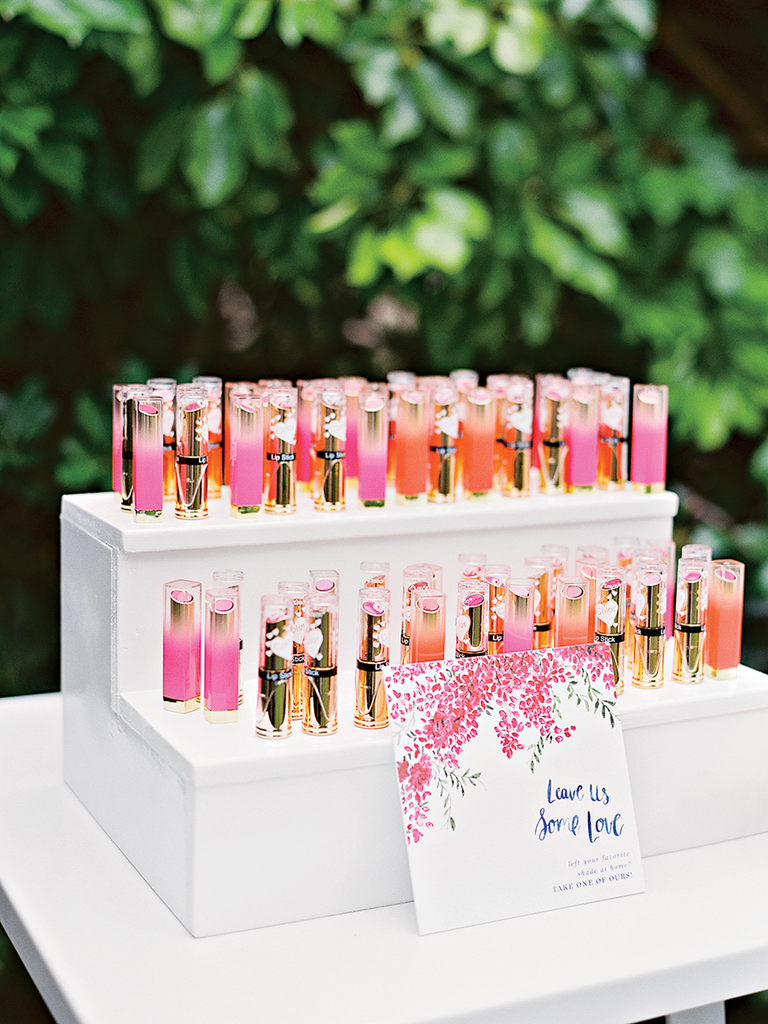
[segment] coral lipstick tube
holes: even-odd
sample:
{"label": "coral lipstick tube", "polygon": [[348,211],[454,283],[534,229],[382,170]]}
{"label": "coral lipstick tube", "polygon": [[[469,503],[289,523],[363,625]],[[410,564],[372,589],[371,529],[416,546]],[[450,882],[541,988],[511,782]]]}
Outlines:
{"label": "coral lipstick tube", "polygon": [[514,653],[533,649],[535,585],[534,581],[528,578],[509,578],[506,584],[506,603],[504,625],[503,653]]}
{"label": "coral lipstick tube", "polygon": [[200,519],[208,516],[207,493],[207,472],[208,450],[207,415],[208,403],[206,390],[188,385],[180,385],[177,392],[176,453],[176,501],[175,514],[178,519]]}
{"label": "coral lipstick tube", "polygon": [[741,653],[744,588],[744,565],[740,562],[721,558],[711,562],[707,631],[704,661],[706,675],[714,679],[732,679],[737,677]]}
{"label": "coral lipstick tube", "polygon": [[573,576],[561,575],[557,580],[555,626],[555,647],[586,644],[590,642],[589,632],[590,612],[589,596],[585,579],[581,576]]}
{"label": "coral lipstick tube", "polygon": [[307,604],[307,631],[305,637],[305,690],[304,694],[302,730],[309,735],[329,735],[337,732],[337,687],[338,601],[334,595],[324,596],[315,593],[310,595]]}
{"label": "coral lipstick tube", "polygon": [[297,393],[295,388],[275,387],[267,390],[264,409],[266,442],[265,465],[265,512],[272,514],[290,514],[296,512],[296,484],[295,469],[297,430]]}
{"label": "coral lipstick tube", "polygon": [[432,393],[431,402],[431,425],[429,441],[429,482],[428,501],[435,503],[453,503],[456,498],[456,493],[459,426],[458,395],[454,386],[438,386]]}
{"label": "coral lipstick tube", "polygon": [[258,394],[236,394],[232,396],[229,419],[230,491],[230,513],[237,518],[249,518],[260,512],[263,499],[264,477],[264,459],[263,444],[264,440],[262,396]]}
{"label": "coral lipstick tube", "polygon": [[239,594],[232,588],[218,588],[205,591],[206,609],[205,651],[204,666],[204,711],[206,720],[215,724],[236,722],[238,714],[238,688],[240,637],[239,618]]}
{"label": "coral lipstick tube", "polygon": [[153,396],[160,396],[163,402],[162,421],[163,445],[163,464],[164,498],[172,501],[175,497],[175,458],[176,380],[171,378],[152,378],[147,381],[147,385]]}
{"label": "coral lipstick tube", "polygon": [[369,729],[385,728],[389,721],[383,677],[383,670],[389,663],[390,646],[389,641],[390,591],[380,587],[360,589],[358,597],[358,620],[356,676],[356,706],[354,724],[360,728]]}
{"label": "coral lipstick tube", "polygon": [[317,511],[342,511],[345,507],[345,465],[347,422],[346,417],[347,400],[343,387],[337,385],[333,387],[324,387],[317,390],[313,414],[313,445],[315,455],[313,488],[314,506]]}
{"label": "coral lipstick tube", "polygon": [[597,483],[598,443],[598,422],[600,390],[596,383],[572,382],[569,426],[568,430],[569,456],[567,479],[567,489],[571,492],[586,492],[594,490]]}
{"label": "coral lipstick tube", "polygon": [[291,631],[293,640],[292,675],[292,719],[300,721],[303,717],[303,698],[305,686],[305,659],[304,642],[306,631],[306,604],[309,594],[309,585],[302,581],[283,581],[278,584],[278,593],[290,602],[292,611]]}
{"label": "coral lipstick tube", "polygon": [[192,384],[204,388],[206,392],[208,405],[207,418],[208,440],[208,456],[207,483],[209,499],[217,499],[221,497],[221,492],[223,473],[223,426],[222,395],[223,383],[221,378],[210,376],[198,376],[193,378]]}
{"label": "coral lipstick tube", "polygon": [[595,626],[594,637],[595,641],[608,643],[609,647],[617,695],[622,693],[624,688],[624,668],[626,629],[626,572],[621,566],[598,566],[596,573]]}
{"label": "coral lipstick tube", "polygon": [[600,385],[598,441],[598,488],[610,491],[623,489],[627,480],[627,457],[629,433],[629,404],[630,382],[627,377],[612,376]]}
{"label": "coral lipstick tube", "polygon": [[403,573],[403,583],[401,617],[400,652],[400,664],[407,664],[411,662],[411,634],[412,612],[414,597],[417,591],[434,588],[433,573],[426,565],[406,567]]}
{"label": "coral lipstick tube", "polygon": [[534,583],[534,649],[545,649],[551,646],[553,641],[551,615],[552,602],[551,595],[553,584],[553,561],[549,555],[527,556],[524,560],[525,571]]}
{"label": "coral lipstick tube", "polygon": [[464,498],[472,500],[481,500],[489,497],[493,489],[493,470],[496,417],[494,397],[489,389],[475,386],[464,395],[463,435],[462,440],[462,481]]}
{"label": "coral lipstick tube", "polygon": [[358,501],[362,508],[384,507],[385,503],[387,478],[387,457],[389,433],[389,401],[387,391],[381,385],[371,385],[363,389],[358,401]]}
{"label": "coral lipstick tube", "polygon": [[410,660],[412,664],[444,660],[445,654],[446,610],[446,594],[441,590],[427,587],[415,590],[412,596],[411,611],[411,635]]}
{"label": "coral lipstick tube", "polygon": [[429,392],[416,389],[407,389],[397,395],[396,411],[395,460],[395,479],[396,501],[400,504],[412,504],[426,501],[429,439]]}
{"label": "coral lipstick tube", "polygon": [[552,495],[565,493],[567,475],[569,414],[571,382],[562,377],[544,377],[540,391],[537,395],[537,419],[539,435],[538,456],[542,494]]}
{"label": "coral lipstick tube", "polygon": [[198,709],[200,705],[201,686],[202,616],[201,612],[202,588],[199,582],[180,579],[167,582],[164,587],[163,659],[163,705],[166,710],[178,713],[187,713]]}
{"label": "coral lipstick tube", "polygon": [[666,601],[666,566],[659,564],[655,566],[648,566],[638,572],[636,582],[635,605],[635,638],[632,680],[633,684],[642,688],[657,688],[664,684],[664,656]]}
{"label": "coral lipstick tube", "polygon": [[530,492],[530,473],[533,425],[533,381],[524,377],[513,377],[509,381],[502,404],[501,422],[503,430],[501,435],[502,457],[501,489],[503,494],[512,497],[528,496]]}
{"label": "coral lipstick tube", "polygon": [[162,420],[163,416],[163,399],[159,396],[135,397],[131,400],[133,404],[132,422],[133,430],[133,466],[134,474],[133,517],[135,522],[150,522],[159,519],[162,515],[164,493]]}
{"label": "coral lipstick tube", "polygon": [[505,564],[497,563],[487,563],[483,568],[483,577],[489,588],[489,616],[488,655],[494,655],[503,653],[504,643],[504,625],[506,609],[506,583],[511,573],[511,567]]}
{"label": "coral lipstick tube", "polygon": [[261,636],[257,694],[255,731],[257,736],[266,739],[287,738],[291,733],[293,660],[294,645],[293,636],[293,606],[288,597],[280,594],[261,596]]}
{"label": "coral lipstick tube", "polygon": [[681,558],[678,564],[674,628],[673,681],[683,683],[699,683],[703,681],[705,631],[707,608],[707,564],[697,559]]}
{"label": "coral lipstick tube", "polygon": [[456,627],[456,644],[455,653],[457,658],[483,656],[488,654],[489,586],[484,580],[461,580],[458,585],[458,593]]}
{"label": "coral lipstick tube", "polygon": [[633,409],[631,463],[631,479],[634,490],[646,493],[661,493],[665,488],[668,411],[668,390],[665,385],[635,384],[633,391]]}

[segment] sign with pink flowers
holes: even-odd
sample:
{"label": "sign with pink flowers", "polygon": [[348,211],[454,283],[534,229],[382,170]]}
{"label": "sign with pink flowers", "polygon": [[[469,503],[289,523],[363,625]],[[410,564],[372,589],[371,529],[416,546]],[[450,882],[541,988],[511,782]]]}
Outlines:
{"label": "sign with pink flowers", "polygon": [[608,644],[598,644],[401,666],[388,670],[387,691],[418,929],[423,934],[642,892],[644,887],[640,855]]}

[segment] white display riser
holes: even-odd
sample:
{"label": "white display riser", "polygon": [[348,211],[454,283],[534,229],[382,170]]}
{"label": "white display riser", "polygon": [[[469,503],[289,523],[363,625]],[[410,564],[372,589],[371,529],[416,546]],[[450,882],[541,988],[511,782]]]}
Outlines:
{"label": "white display riser", "polygon": [[[226,502],[213,503],[206,522],[179,522],[169,513],[162,523],[136,526],[109,494],[68,496],[62,504],[62,671],[65,779],[109,835],[193,934],[206,935],[401,902],[411,897],[389,732],[369,733],[353,728],[351,671],[340,678],[340,729],[335,737],[315,738],[297,734],[280,744],[255,739],[252,685],[237,725],[209,726],[200,713],[180,717],[161,710],[162,584],[176,577],[209,583],[216,567],[244,570],[244,674],[247,681],[256,675],[259,596],[274,591],[280,579],[305,579],[310,568],[335,568],[341,573],[341,665],[351,669],[354,657],[355,601],[362,559],[388,560],[392,566],[391,590],[398,606],[402,567],[417,560],[443,564],[446,591],[455,596],[458,553],[478,550],[520,572],[523,558],[546,542],[611,544],[617,534],[656,540],[669,538],[678,501],[673,494],[638,495],[628,492],[514,500],[497,497],[486,503],[322,515],[307,507],[291,517],[264,517],[252,523],[231,519]],[[642,692],[637,711],[652,715],[636,727],[628,720],[627,746],[643,854],[659,853],[767,829],[766,770],[763,759],[768,703],[763,678],[746,670],[736,687],[680,687],[677,699]],[[732,770],[751,780],[748,792],[733,784]],[[637,697],[622,697],[629,713]]]}

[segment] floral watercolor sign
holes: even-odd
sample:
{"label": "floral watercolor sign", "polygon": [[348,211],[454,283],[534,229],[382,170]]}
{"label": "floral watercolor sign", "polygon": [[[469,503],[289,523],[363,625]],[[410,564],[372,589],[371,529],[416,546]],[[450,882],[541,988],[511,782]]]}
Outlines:
{"label": "floral watercolor sign", "polygon": [[641,864],[608,644],[598,644],[390,668],[387,678],[388,703],[395,734],[395,756],[418,925],[422,934],[644,891]]}

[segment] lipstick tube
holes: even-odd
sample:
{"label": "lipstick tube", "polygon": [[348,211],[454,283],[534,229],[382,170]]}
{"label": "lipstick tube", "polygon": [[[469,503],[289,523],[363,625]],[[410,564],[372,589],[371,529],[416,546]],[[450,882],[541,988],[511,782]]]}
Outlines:
{"label": "lipstick tube", "polygon": [[248,518],[260,513],[263,499],[264,477],[263,441],[264,437],[262,396],[258,394],[246,394],[234,393],[231,400],[229,423],[230,487],[230,510],[233,517]]}
{"label": "lipstick tube", "polygon": [[200,705],[201,682],[202,620],[201,608],[202,588],[199,582],[180,579],[167,582],[164,586],[163,664],[163,706],[166,710],[178,713],[187,713],[198,709]]}
{"label": "lipstick tube", "polygon": [[338,602],[335,596],[322,596],[316,593],[311,594],[307,602],[307,631],[305,637],[305,689],[304,693],[302,730],[309,735],[330,735],[337,731],[337,642]]}
{"label": "lipstick tube", "polygon": [[403,572],[403,584],[401,614],[400,654],[400,663],[404,665],[411,663],[411,637],[412,609],[415,591],[434,589],[434,577],[432,571],[423,565],[406,567]]}
{"label": "lipstick tube", "polygon": [[709,545],[694,543],[689,543],[681,547],[680,557],[698,559],[705,562],[709,565],[712,560],[712,549]]}
{"label": "lipstick tube", "polygon": [[[244,571],[233,569],[218,569],[213,572],[212,577],[213,587],[231,589],[239,596],[240,605],[239,612],[239,619],[242,624],[243,612],[243,603],[242,590],[244,579]],[[242,664],[243,640],[241,635],[239,641],[238,672],[238,706],[242,706],[244,695],[243,689]]]}
{"label": "lipstick tube", "polygon": [[514,653],[533,649],[534,637],[534,612],[536,587],[534,581],[527,578],[508,578],[505,587],[505,608],[503,653]]}
{"label": "lipstick tube", "polygon": [[624,688],[624,668],[626,629],[626,572],[621,566],[599,566],[597,570],[596,583],[595,626],[594,641],[607,643],[609,647],[617,695],[622,693]]}
{"label": "lipstick tube", "polygon": [[356,668],[356,706],[354,724],[358,727],[366,729],[385,728],[389,723],[385,687],[383,681],[383,670],[389,663],[389,637],[390,591],[380,587],[360,589],[358,597],[358,646]]}
{"label": "lipstick tube", "polygon": [[134,423],[135,408],[134,399],[150,400],[152,392],[145,386],[134,386],[130,385],[122,387],[121,394],[121,510],[127,512],[133,512],[134,496]]}
{"label": "lipstick tube", "polygon": [[628,377],[612,376],[600,385],[598,443],[598,485],[600,489],[611,491],[623,489],[627,481],[627,457],[629,434],[629,404],[630,382]]}
{"label": "lipstick tube", "polygon": [[395,465],[395,481],[396,501],[400,504],[422,503],[426,501],[429,445],[429,396],[427,392],[414,389],[407,389],[397,395],[396,406]]}
{"label": "lipstick tube", "polygon": [[555,544],[543,544],[541,547],[541,554],[552,559],[551,611],[551,620],[553,628],[553,637],[554,635],[554,630],[556,606],[556,582],[558,578],[569,571],[569,559],[570,555],[568,546]]}
{"label": "lipstick tube", "polygon": [[303,699],[305,688],[305,657],[304,642],[306,631],[306,605],[309,595],[309,585],[302,581],[283,581],[278,584],[278,594],[291,602],[292,614],[291,630],[293,639],[292,678],[292,719],[300,721],[303,717]]}
{"label": "lipstick tube", "polygon": [[567,480],[567,491],[572,492],[588,492],[595,489],[597,481],[598,445],[598,420],[600,391],[597,384],[580,382],[571,383],[571,397],[568,433],[568,446],[569,454]]}
{"label": "lipstick tube", "polygon": [[339,379],[346,397],[346,447],[345,470],[347,481],[357,481],[359,473],[359,413],[360,397],[368,385],[367,378],[355,376],[344,376]]}
{"label": "lipstick tube", "polygon": [[483,568],[487,561],[487,555],[478,553],[460,553],[458,556],[459,569],[462,579],[481,579]]}
{"label": "lipstick tube", "polygon": [[571,383],[562,377],[546,376],[543,381],[541,390],[537,394],[537,421],[540,438],[538,448],[539,467],[542,493],[552,495],[565,493],[567,474],[570,391]]}
{"label": "lipstick tube", "polygon": [[382,385],[370,385],[361,392],[358,403],[358,501],[362,508],[384,507],[385,503],[387,478],[387,457],[389,433],[389,400],[386,392]]}
{"label": "lipstick tube", "polygon": [[642,688],[658,688],[664,683],[664,657],[666,598],[666,565],[659,563],[655,566],[649,566],[638,572],[636,580],[635,611],[635,639],[632,680],[633,684]]}
{"label": "lipstick tube", "polygon": [[122,389],[127,385],[119,384],[113,384],[112,393],[112,489],[119,501],[122,490],[122,433],[123,429],[122,422],[123,417],[122,406]]}
{"label": "lipstick tube", "polygon": [[133,470],[134,474],[133,517],[135,522],[150,522],[162,517],[164,479],[163,474],[163,435],[162,431],[163,399],[159,396],[131,398],[133,406],[132,420],[133,430]]}
{"label": "lipstick tube", "polygon": [[206,720],[214,724],[236,722],[238,715],[238,675],[240,642],[239,613],[239,594],[232,588],[217,588],[205,591],[206,613],[204,676],[204,712]]}
{"label": "lipstick tube", "polygon": [[489,586],[484,580],[459,580],[458,593],[456,627],[456,644],[455,653],[457,658],[484,656],[488,654]]}
{"label": "lipstick tube", "polygon": [[231,460],[230,447],[232,412],[233,399],[235,395],[242,395],[261,394],[256,382],[244,381],[229,381],[224,383],[224,390],[222,408],[223,417],[222,426],[222,480],[225,485],[230,485],[230,464]]}
{"label": "lipstick tube", "polygon": [[347,399],[343,388],[337,384],[333,387],[324,387],[317,390],[313,413],[313,444],[315,456],[313,486],[314,506],[317,511],[342,511],[345,507],[345,464],[347,427],[346,410]]}
{"label": "lipstick tube", "polygon": [[673,681],[681,683],[699,683],[703,680],[705,632],[707,608],[707,563],[698,559],[681,558],[678,564],[674,628]]}
{"label": "lipstick tube", "polygon": [[208,398],[204,389],[190,385],[179,385],[177,393],[176,450],[176,499],[175,516],[182,519],[200,519],[208,516],[207,495],[207,478],[208,444],[207,420]]}
{"label": "lipstick tube", "polygon": [[292,631],[293,619],[292,602],[285,596],[279,594],[261,596],[261,636],[257,694],[255,731],[257,736],[266,739],[279,739],[289,737],[291,732],[293,661],[294,644]]}
{"label": "lipstick tube", "polygon": [[193,384],[204,388],[207,394],[208,408],[207,418],[208,436],[208,465],[207,474],[208,500],[214,500],[220,498],[221,494],[223,471],[223,430],[222,393],[223,383],[221,377],[207,376],[197,376],[193,378]]}
{"label": "lipstick tube", "polygon": [[471,500],[482,500],[489,497],[493,489],[493,466],[495,431],[495,404],[492,393],[486,388],[475,387],[465,393],[463,403],[464,409],[462,439],[462,481],[464,498]]}
{"label": "lipstick tube", "polygon": [[712,560],[710,572],[708,615],[704,661],[704,671],[708,677],[719,680],[737,678],[741,656],[744,586],[744,565],[740,562],[728,559]]}
{"label": "lipstick tube", "polygon": [[494,655],[503,653],[504,645],[504,627],[506,607],[506,583],[511,573],[511,566],[497,562],[483,566],[483,578],[489,587],[489,616],[488,655]]}
{"label": "lipstick tube", "polygon": [[512,374],[491,374],[486,377],[486,388],[491,392],[494,402],[495,414],[493,470],[494,489],[503,493],[504,485],[504,457],[505,453],[504,440],[504,401],[508,385],[512,379]]}
{"label": "lipstick tube", "polygon": [[444,660],[445,654],[446,594],[441,590],[427,587],[423,589],[417,589],[412,593],[411,614],[411,634],[410,663],[414,664]]}
{"label": "lipstick tube", "polygon": [[387,589],[390,566],[389,562],[369,561],[364,561],[360,563],[360,569],[363,575],[363,580],[362,589],[379,588]]}
{"label": "lipstick tube", "polygon": [[524,559],[525,572],[535,585],[534,600],[534,618],[533,622],[534,638],[534,649],[545,649],[551,646],[553,641],[551,614],[552,601],[551,596],[553,584],[553,565],[552,560],[549,556],[529,556]]}
{"label": "lipstick tube", "polygon": [[585,580],[582,575],[575,576],[561,575],[557,580],[555,624],[555,647],[580,645],[590,643],[589,632],[589,595]]}
{"label": "lipstick tube", "polygon": [[422,571],[429,574],[427,578],[431,578],[430,586],[434,589],[439,590],[443,590],[443,567],[433,563],[422,562],[414,563],[406,568],[418,572]]}
{"label": "lipstick tube", "polygon": [[324,596],[336,595],[338,597],[340,577],[338,571],[331,569],[312,569],[309,574],[310,576],[310,590],[314,593]]}
{"label": "lipstick tube", "polygon": [[443,385],[433,390],[431,400],[431,427],[429,441],[429,482],[428,501],[435,503],[453,503],[456,498],[457,464],[459,429],[458,395],[454,387]]}
{"label": "lipstick tube", "polygon": [[503,494],[513,497],[529,496],[530,490],[530,473],[533,427],[533,399],[534,391],[533,382],[525,377],[512,377],[509,382],[502,403],[502,432],[500,436],[502,455],[501,489]]}
{"label": "lipstick tube", "polygon": [[388,414],[389,426],[387,467],[388,465],[388,482],[394,486],[396,477],[396,428],[398,404],[398,395],[407,390],[416,388],[416,376],[410,371],[392,371],[387,374],[387,385],[390,400]]}
{"label": "lipstick tube", "polygon": [[646,493],[660,493],[665,489],[668,409],[668,390],[665,385],[635,384],[633,391],[633,407],[631,465],[631,479],[634,490]]}
{"label": "lipstick tube", "polygon": [[176,380],[171,378],[152,378],[147,381],[147,385],[153,396],[160,396],[163,402],[162,421],[163,447],[163,490],[165,499],[172,501],[175,497],[175,422]]}
{"label": "lipstick tube", "polygon": [[295,469],[297,429],[297,393],[295,388],[275,387],[267,391],[264,405],[266,443],[265,464],[265,512],[272,514],[290,514],[296,512],[296,492]]}
{"label": "lipstick tube", "polygon": [[575,573],[582,576],[587,587],[589,598],[589,643],[594,641],[594,629],[597,569],[601,566],[607,566],[611,563],[607,548],[599,545],[580,545],[575,549]]}
{"label": "lipstick tube", "polygon": [[625,569],[626,587],[625,648],[625,659],[627,663],[631,662],[634,650],[634,586],[635,554],[640,548],[640,539],[633,536],[617,536],[613,541],[615,552],[615,564]]}

